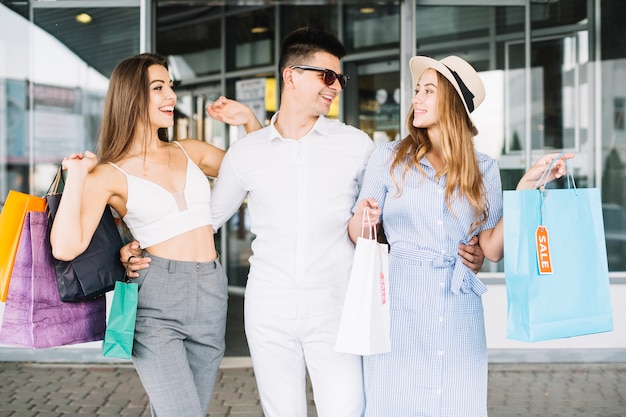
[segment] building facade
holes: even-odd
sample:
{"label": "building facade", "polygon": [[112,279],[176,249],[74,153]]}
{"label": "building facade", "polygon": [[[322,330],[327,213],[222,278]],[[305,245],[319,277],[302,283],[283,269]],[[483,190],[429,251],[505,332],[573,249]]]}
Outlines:
{"label": "building facade", "polygon": [[[311,26],[335,33],[345,44],[349,54],[342,60],[343,71],[351,79],[330,114],[367,132],[377,144],[403,137],[413,89],[407,61],[416,54],[440,58],[457,54],[473,64],[486,83],[487,99],[473,115],[480,132],[475,147],[498,160],[504,189],[512,189],[530,164],[545,152],[566,151],[578,154],[571,164],[577,186],[601,188],[616,331],[611,333],[530,345],[505,339],[506,297],[502,264],[486,263],[480,275],[491,289],[484,297],[490,350],[494,359],[520,351],[537,353],[566,350],[575,360],[591,348],[599,359],[626,358],[626,121],[626,3],[622,0],[516,0],[284,1],[102,0],[15,1],[1,0],[0,9],[0,206],[10,189],[41,195],[45,194],[60,160],[69,153],[95,149],[102,103],[111,69],[123,58],[147,50],[167,55],[178,94],[176,124],[169,137],[201,139],[224,149],[244,134],[241,128],[232,128],[208,118],[204,107],[222,94],[251,105],[260,120],[267,122],[279,105],[277,62],[281,38],[299,26]],[[233,293],[244,291],[252,238],[245,204],[219,233],[218,244]]]}

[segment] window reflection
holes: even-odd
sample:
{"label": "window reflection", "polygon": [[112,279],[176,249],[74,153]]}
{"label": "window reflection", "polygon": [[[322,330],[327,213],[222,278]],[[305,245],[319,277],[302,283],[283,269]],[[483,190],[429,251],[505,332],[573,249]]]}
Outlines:
{"label": "window reflection", "polygon": [[274,40],[275,26],[273,8],[244,12],[227,18],[227,27],[230,28],[226,41],[226,68],[229,70],[236,70],[266,65],[271,65],[273,61]]}
{"label": "window reflection", "polygon": [[168,57],[171,71],[175,80],[187,80],[206,75],[219,73],[222,67],[221,40],[221,17],[222,7],[205,5],[183,5],[172,2],[157,5],[156,14],[156,51]]}
{"label": "window reflection", "polygon": [[385,47],[397,47],[400,37],[400,19],[399,4],[370,3],[360,2],[355,5],[349,5],[345,7],[345,24],[346,28],[344,44],[349,52],[362,51]]}
{"label": "window reflection", "polygon": [[300,5],[294,6],[286,5],[281,7],[281,29],[282,33],[280,39],[284,38],[288,34],[300,27],[307,26],[322,30],[328,31],[338,36],[337,8],[323,5]]}

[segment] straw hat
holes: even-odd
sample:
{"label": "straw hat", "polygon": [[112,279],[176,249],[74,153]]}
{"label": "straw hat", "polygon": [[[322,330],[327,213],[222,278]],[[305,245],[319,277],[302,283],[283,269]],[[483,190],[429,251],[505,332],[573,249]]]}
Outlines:
{"label": "straw hat", "polygon": [[456,56],[449,56],[439,61],[429,57],[423,56],[414,56],[409,63],[413,82],[413,86],[416,86],[421,76],[426,69],[433,68],[449,80],[456,90],[462,100],[467,112],[468,116],[482,103],[485,97],[485,90],[483,82],[475,70],[471,65],[461,58]]}

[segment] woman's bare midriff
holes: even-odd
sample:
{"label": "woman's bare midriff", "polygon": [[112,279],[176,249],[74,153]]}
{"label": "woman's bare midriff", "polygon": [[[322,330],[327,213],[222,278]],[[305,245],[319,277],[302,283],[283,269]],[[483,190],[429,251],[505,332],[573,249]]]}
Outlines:
{"label": "woman's bare midriff", "polygon": [[149,254],[163,258],[180,261],[199,262],[207,262],[215,260],[217,258],[212,227],[213,226],[209,225],[194,229],[155,245],[148,248],[145,248]]}

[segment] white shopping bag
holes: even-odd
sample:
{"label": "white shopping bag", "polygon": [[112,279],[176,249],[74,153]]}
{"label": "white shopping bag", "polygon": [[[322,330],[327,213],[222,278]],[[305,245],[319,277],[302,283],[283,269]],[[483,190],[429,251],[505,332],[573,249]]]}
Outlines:
{"label": "white shopping bag", "polygon": [[372,355],[391,351],[388,274],[388,245],[377,242],[375,228],[374,233],[369,239],[361,236],[357,240],[352,268],[335,347],[335,351],[362,355]]}

